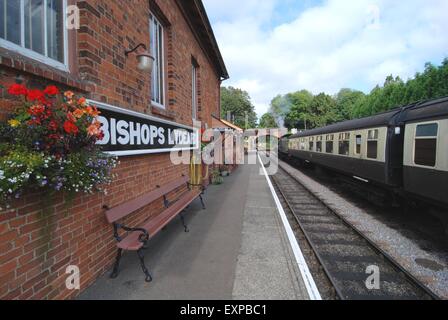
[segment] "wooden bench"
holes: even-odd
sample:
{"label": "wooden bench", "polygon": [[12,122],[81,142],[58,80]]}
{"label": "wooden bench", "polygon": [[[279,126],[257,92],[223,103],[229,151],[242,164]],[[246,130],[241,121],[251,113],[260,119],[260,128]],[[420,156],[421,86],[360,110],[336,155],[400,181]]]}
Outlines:
{"label": "wooden bench", "polygon": [[[119,271],[119,266],[123,250],[128,251],[136,251],[139,258],[142,269],[146,277],[145,279],[148,283],[152,281],[152,277],[145,265],[143,250],[149,240],[153,237],[175,218],[179,214],[186,233],[189,232],[182,213],[195,199],[200,198],[203,209],[205,209],[205,205],[202,197],[203,191],[192,189],[188,177],[182,176],[181,178],[162,186],[158,186],[155,190],[123,204],[113,208],[104,207],[106,217],[109,223],[113,224],[114,232],[114,237],[118,243],[117,244],[118,250],[114,267],[110,277],[117,278]],[[156,201],[163,198],[165,208],[163,212],[149,219],[140,226],[135,228],[129,227],[118,222],[135,212]],[[168,194],[184,185],[187,185],[187,190],[176,200],[169,202],[167,198]],[[127,232],[125,236],[119,236],[119,230],[123,230]]]}

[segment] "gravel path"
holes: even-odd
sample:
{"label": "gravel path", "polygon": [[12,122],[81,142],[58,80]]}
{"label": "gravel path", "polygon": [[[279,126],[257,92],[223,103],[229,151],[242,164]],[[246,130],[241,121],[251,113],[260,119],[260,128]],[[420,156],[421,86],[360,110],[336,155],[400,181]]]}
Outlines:
{"label": "gravel path", "polygon": [[409,238],[380,221],[344,198],[302,173],[297,169],[280,160],[280,166],[295,177],[321,200],[327,205],[354,225],[391,256],[416,278],[420,280],[443,299],[448,299],[448,252],[428,251],[422,249],[414,240]]}

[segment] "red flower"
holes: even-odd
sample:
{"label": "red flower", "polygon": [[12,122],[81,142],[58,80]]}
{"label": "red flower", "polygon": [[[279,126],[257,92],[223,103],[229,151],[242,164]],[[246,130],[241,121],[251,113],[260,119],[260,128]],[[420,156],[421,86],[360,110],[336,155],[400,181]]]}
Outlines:
{"label": "red flower", "polygon": [[77,135],[79,133],[79,129],[74,122],[67,120],[64,124],[64,129],[66,133],[71,134]]}
{"label": "red flower", "polygon": [[48,137],[48,138],[53,140],[57,140],[61,139],[61,136],[58,134],[50,134]]}
{"label": "red flower", "polygon": [[45,110],[45,107],[41,105],[35,105],[31,107],[30,107],[28,111],[29,114],[31,115],[38,116],[42,114]]}
{"label": "red flower", "polygon": [[58,125],[53,119],[48,125],[49,130],[53,131],[57,131],[58,127]]}
{"label": "red flower", "polygon": [[28,91],[25,86],[18,84],[14,84],[9,87],[8,92],[11,95],[19,96],[20,95],[27,95]]}
{"label": "red flower", "polygon": [[42,103],[44,103],[46,102],[43,91],[38,90],[30,90],[29,92],[28,90],[27,99],[30,101],[38,101]]}
{"label": "red flower", "polygon": [[44,90],[44,94],[51,96],[55,96],[55,95],[59,94],[59,91],[57,87],[53,85],[49,85],[51,86],[46,86],[48,87]]}

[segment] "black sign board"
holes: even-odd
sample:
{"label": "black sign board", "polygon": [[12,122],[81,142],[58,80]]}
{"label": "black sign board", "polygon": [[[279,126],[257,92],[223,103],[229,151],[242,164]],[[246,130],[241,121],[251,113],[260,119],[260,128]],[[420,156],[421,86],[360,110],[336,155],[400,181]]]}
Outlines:
{"label": "black sign board", "polygon": [[98,119],[102,124],[102,129],[105,135],[104,139],[97,143],[102,146],[102,151],[118,156],[149,154],[188,150],[193,150],[199,147],[198,138],[198,130],[184,125],[157,118],[125,109],[94,101],[88,101],[89,104],[97,107],[101,114]]}

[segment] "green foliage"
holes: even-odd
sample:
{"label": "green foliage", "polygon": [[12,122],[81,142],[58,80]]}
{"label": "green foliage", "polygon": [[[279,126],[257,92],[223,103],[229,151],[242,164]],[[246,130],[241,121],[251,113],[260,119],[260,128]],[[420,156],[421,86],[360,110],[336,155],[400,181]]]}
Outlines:
{"label": "green foliage", "polygon": [[274,116],[270,113],[266,113],[261,117],[259,126],[257,127],[265,129],[274,128],[278,128],[278,125]]}
{"label": "green foliage", "polygon": [[254,128],[256,127],[257,119],[255,108],[252,103],[249,95],[247,92],[237,88],[231,87],[221,87],[221,118],[226,119],[230,112],[231,118],[231,122],[240,127],[245,129]]}
{"label": "green foliage", "polygon": [[437,67],[430,63],[425,64],[425,69],[423,73],[417,73],[414,78],[404,82],[400,77],[388,76],[382,86],[378,85],[367,95],[359,91],[343,88],[333,97],[323,93],[315,96],[304,90],[274,98],[271,108],[277,114],[284,117],[285,126],[289,129],[296,128],[301,130],[324,126],[336,122],[369,116],[401,106],[424,100],[448,96],[448,57]]}

